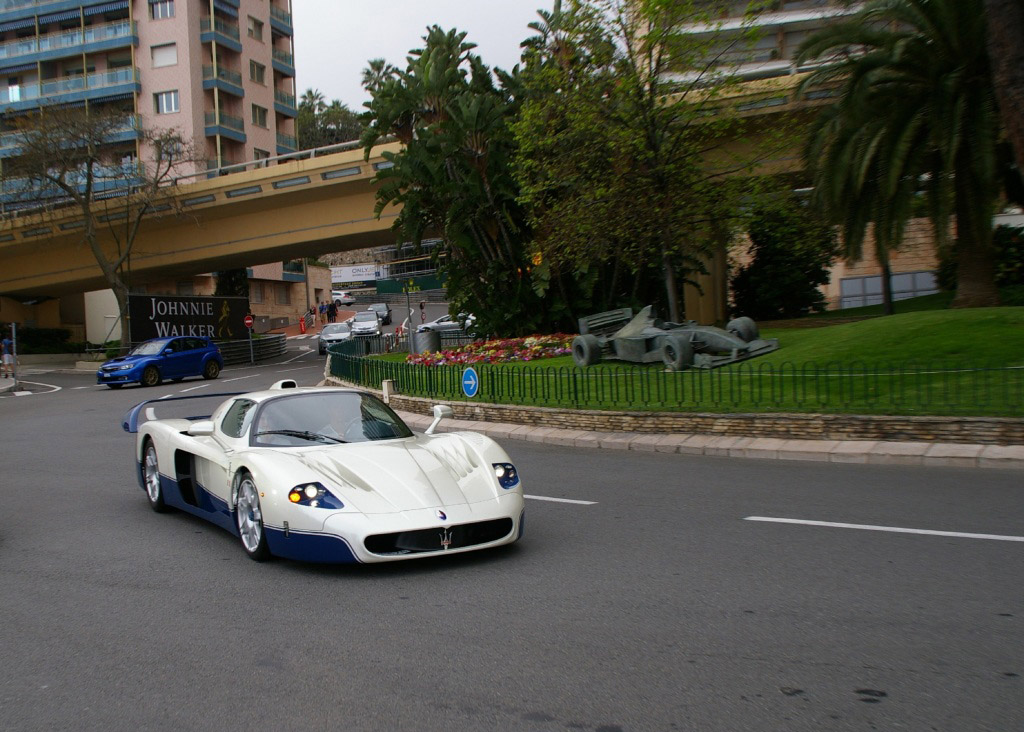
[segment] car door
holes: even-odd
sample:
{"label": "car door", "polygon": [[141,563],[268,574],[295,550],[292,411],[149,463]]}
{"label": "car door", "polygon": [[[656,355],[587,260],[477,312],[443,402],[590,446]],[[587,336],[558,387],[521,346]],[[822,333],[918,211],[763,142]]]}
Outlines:
{"label": "car door", "polygon": [[207,345],[204,340],[192,337],[185,339],[186,349],[184,352],[184,362],[183,366],[185,375],[199,375],[202,370],[202,361]]}
{"label": "car door", "polygon": [[164,378],[178,378],[184,376],[185,343],[183,338],[175,338],[168,342],[163,351],[160,366],[161,373]]}
{"label": "car door", "polygon": [[195,461],[197,478],[205,490],[230,509],[232,473],[232,459],[238,447],[245,442],[250,424],[255,412],[255,401],[239,397],[233,401],[221,415],[216,415],[213,435],[195,438]]}

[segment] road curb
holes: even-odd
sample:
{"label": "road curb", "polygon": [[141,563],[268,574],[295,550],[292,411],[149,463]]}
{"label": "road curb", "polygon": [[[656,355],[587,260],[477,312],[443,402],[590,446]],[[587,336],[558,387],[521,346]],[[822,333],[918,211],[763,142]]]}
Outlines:
{"label": "road curb", "polygon": [[[446,419],[439,424],[437,432],[474,431],[499,440],[511,439],[560,445],[620,451],[625,450],[738,458],[753,458],[818,462],[945,467],[994,468],[1024,470],[1024,445],[1001,446],[948,443],[845,440],[805,440],[689,434],[658,435],[634,432],[590,432],[547,427],[530,427],[521,425]],[[399,415],[412,428],[419,431],[426,429],[433,420],[429,416],[401,411]]]}

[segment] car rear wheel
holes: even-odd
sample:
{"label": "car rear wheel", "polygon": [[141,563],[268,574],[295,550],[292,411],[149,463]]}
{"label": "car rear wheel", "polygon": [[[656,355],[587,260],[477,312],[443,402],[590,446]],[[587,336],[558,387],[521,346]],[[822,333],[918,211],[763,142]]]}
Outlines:
{"label": "car rear wheel", "polygon": [[576,337],[572,343],[572,356],[577,366],[584,367],[598,363],[601,359],[601,350],[599,341],[597,337],[591,334],[584,334]]}
{"label": "car rear wheel", "polygon": [[220,367],[218,363],[212,359],[205,364],[203,371],[203,378],[208,380],[217,378],[220,372]]}
{"label": "car rear wheel", "polygon": [[143,481],[151,508],[158,513],[167,512],[167,507],[164,501],[160,479],[159,465],[155,445],[148,438],[144,444],[143,467]]}
{"label": "car rear wheel", "polygon": [[152,366],[147,366],[143,372],[141,379],[141,385],[149,387],[155,386],[161,383],[161,377],[157,367],[150,365]]}
{"label": "car rear wheel", "polygon": [[249,557],[256,561],[265,561],[270,555],[266,535],[264,529],[260,504],[259,492],[251,475],[247,472],[241,472],[238,477],[237,496],[235,512],[236,523],[243,548]]}

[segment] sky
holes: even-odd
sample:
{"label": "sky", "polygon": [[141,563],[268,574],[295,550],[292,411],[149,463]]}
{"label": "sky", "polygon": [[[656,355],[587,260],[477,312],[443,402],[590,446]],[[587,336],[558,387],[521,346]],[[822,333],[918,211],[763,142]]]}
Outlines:
{"label": "sky", "polygon": [[551,10],[553,0],[292,0],[297,92],[300,96],[307,88],[319,89],[327,101],[339,99],[356,112],[363,111],[362,103],[368,98],[360,84],[361,74],[370,59],[382,57],[404,70],[408,51],[422,46],[421,39],[428,25],[436,24],[447,30],[453,28],[468,32],[467,40],[477,44],[475,51],[488,66],[509,69],[519,61],[521,41],[534,34],[526,25],[538,19],[537,9]]}

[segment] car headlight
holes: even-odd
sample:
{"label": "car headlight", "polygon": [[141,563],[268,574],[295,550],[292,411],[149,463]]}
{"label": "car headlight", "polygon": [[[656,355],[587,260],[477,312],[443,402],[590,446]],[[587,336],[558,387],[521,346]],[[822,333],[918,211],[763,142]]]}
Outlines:
{"label": "car headlight", "polygon": [[123,364],[119,366],[117,370],[123,371],[132,369],[134,366],[134,364]]}
{"label": "car headlight", "polygon": [[295,487],[288,493],[289,503],[328,509],[339,509],[344,508],[344,504],[319,482],[302,484]]}
{"label": "car headlight", "polygon": [[510,489],[519,484],[519,477],[516,468],[511,463],[494,463],[493,467],[495,475],[503,489]]}

